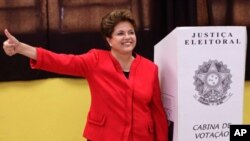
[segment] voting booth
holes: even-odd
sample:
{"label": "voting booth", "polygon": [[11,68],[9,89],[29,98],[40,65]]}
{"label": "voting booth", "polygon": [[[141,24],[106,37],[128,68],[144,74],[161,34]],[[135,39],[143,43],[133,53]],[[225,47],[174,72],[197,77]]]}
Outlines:
{"label": "voting booth", "polygon": [[211,26],[207,27],[177,27],[168,35],[155,45],[154,50],[154,62],[159,66],[159,77],[164,108],[168,117],[170,125],[169,130],[173,141],[229,141],[230,134],[229,129],[231,124],[242,124],[243,120],[243,102],[244,90],[245,68],[246,52],[247,36],[246,27],[242,26]]}

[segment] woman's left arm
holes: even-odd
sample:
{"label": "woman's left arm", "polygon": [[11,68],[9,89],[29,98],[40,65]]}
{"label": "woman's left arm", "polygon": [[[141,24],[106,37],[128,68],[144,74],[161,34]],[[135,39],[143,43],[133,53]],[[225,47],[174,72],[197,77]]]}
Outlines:
{"label": "woman's left arm", "polygon": [[158,68],[156,67],[154,75],[154,79],[155,78],[153,86],[154,88],[152,100],[152,116],[154,121],[155,129],[155,140],[158,141],[168,141],[168,126],[167,117],[162,104],[160,88],[158,76]]}

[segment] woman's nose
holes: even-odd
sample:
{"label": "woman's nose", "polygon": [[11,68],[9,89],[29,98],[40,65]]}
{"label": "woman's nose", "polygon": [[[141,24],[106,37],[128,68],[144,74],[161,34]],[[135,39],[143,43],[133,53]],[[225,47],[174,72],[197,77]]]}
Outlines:
{"label": "woman's nose", "polygon": [[128,33],[125,33],[124,38],[130,38],[132,36]]}

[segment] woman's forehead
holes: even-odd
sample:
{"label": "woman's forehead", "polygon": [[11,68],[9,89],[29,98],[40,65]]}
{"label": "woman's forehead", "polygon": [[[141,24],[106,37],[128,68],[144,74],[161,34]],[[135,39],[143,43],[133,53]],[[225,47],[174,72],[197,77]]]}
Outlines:
{"label": "woman's forehead", "polygon": [[116,30],[124,30],[122,29],[127,30],[129,29],[130,30],[135,28],[133,26],[130,22],[126,21],[121,21],[123,22],[119,22],[114,28],[114,32]]}

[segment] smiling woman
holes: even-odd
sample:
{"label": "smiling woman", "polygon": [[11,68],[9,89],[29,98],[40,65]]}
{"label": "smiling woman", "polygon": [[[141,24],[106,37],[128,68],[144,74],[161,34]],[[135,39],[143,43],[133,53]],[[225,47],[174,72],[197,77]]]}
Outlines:
{"label": "smiling woman", "polygon": [[136,57],[132,55],[132,53],[135,47],[136,43],[136,38],[134,28],[129,22],[120,22],[122,23],[118,23],[114,29],[113,33],[110,38],[108,37],[107,36],[107,41],[111,49],[111,54],[116,57],[114,58],[119,58],[118,60],[121,65],[123,71],[125,72],[129,72],[131,64],[135,58]]}
{"label": "smiling woman", "polygon": [[3,44],[3,48],[7,56],[19,54],[30,58],[30,64],[32,69],[38,69],[61,74],[86,78],[90,87],[91,97],[91,105],[83,135],[87,139],[95,141],[123,140],[144,141],[153,141],[155,140],[168,141],[168,126],[166,114],[163,108],[158,77],[158,68],[153,62],[136,53],[133,53],[136,45],[135,21],[130,10],[124,9],[118,9],[108,13],[102,18],[101,27],[102,34],[110,47],[110,51],[97,49],[93,49],[86,53],[78,55],[60,54],[41,48],[37,48],[24,43],[18,40],[6,29],[5,32],[7,39]]}

